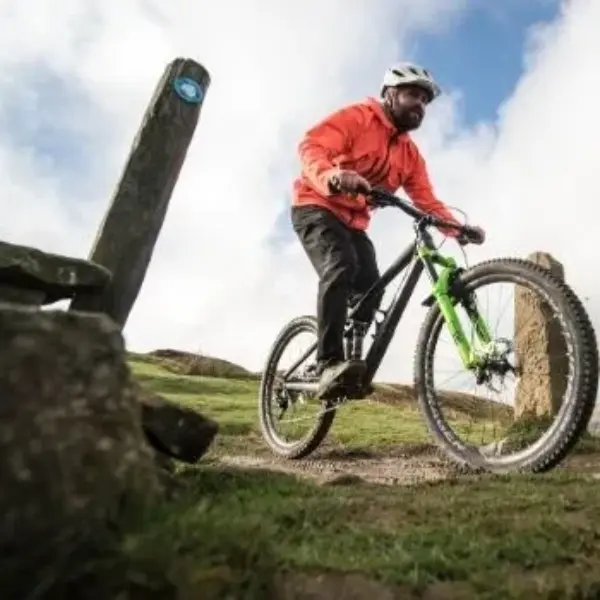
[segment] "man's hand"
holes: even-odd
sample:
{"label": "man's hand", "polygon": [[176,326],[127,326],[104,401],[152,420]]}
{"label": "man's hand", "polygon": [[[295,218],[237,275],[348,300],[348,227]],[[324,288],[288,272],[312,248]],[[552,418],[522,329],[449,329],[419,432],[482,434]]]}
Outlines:
{"label": "man's hand", "polygon": [[347,193],[351,194],[364,193],[369,193],[371,190],[371,186],[368,181],[356,172],[347,170],[341,170],[330,178],[329,183],[329,187],[333,193]]}
{"label": "man's hand", "polygon": [[471,243],[479,245],[484,244],[486,237],[485,231],[481,227],[475,226],[469,226],[468,229],[459,236],[458,240],[461,245],[465,245]]}

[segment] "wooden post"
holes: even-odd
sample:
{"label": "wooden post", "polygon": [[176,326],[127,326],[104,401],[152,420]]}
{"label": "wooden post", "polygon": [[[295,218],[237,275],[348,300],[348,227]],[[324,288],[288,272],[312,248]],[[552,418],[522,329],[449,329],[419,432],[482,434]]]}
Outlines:
{"label": "wooden post", "polygon": [[107,268],[112,274],[111,280],[100,293],[77,294],[70,305],[70,310],[101,312],[106,314],[123,328],[139,293],[159,234],[162,227],[170,199],[198,121],[205,96],[210,84],[210,75],[204,67],[191,59],[177,58],[167,66],[145,114],[120,180],[89,257],[91,261]]}
{"label": "wooden post", "polygon": [[[568,369],[568,360],[565,343],[559,324],[546,303],[541,301],[540,297],[528,290],[519,289],[515,295],[515,348],[523,373],[517,385],[515,401],[515,415],[516,419],[527,418],[540,418],[554,416],[560,407],[560,403],[564,394]],[[555,277],[564,280],[564,269],[562,264],[549,254],[544,252],[535,252],[526,258],[551,271]]]}

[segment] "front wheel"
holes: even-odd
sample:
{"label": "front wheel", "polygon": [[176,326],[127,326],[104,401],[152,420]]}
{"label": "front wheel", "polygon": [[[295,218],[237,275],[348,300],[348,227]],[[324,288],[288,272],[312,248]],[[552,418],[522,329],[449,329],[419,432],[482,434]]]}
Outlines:
{"label": "front wheel", "polygon": [[[550,271],[530,261],[517,259],[497,259],[484,262],[466,270],[457,278],[458,302],[454,307],[473,350],[490,367],[468,370],[461,364],[461,369],[471,388],[467,394],[450,388],[459,380],[455,374],[438,383],[434,370],[440,366],[435,354],[447,325],[437,303],[428,312],[419,335],[414,366],[414,380],[420,408],[431,434],[447,455],[458,463],[472,468],[500,473],[515,471],[541,472],[553,468],[567,455],[588,425],[595,403],[598,384],[598,353],[595,332],[583,305],[568,285],[552,275]],[[461,300],[468,294],[476,301],[477,311],[487,324],[493,341],[477,346],[475,330]],[[505,295],[505,309],[494,316],[485,313],[490,306],[489,289],[498,284],[522,287],[517,296]],[[470,422],[479,417],[485,426],[498,434],[498,439],[485,441],[483,436],[467,440]],[[514,402],[492,400],[486,396],[491,392],[515,392]],[[452,353],[454,360],[460,362],[454,340],[449,336],[447,347]],[[503,319],[508,330],[502,336],[492,329],[501,327]],[[488,415],[493,411],[497,412],[495,418]]]}
{"label": "front wheel", "polygon": [[[294,319],[285,326],[277,337],[269,354],[261,380],[259,392],[259,420],[261,432],[267,444],[275,454],[288,459],[299,459],[308,456],[319,446],[329,432],[335,416],[335,404],[330,401],[319,401],[309,392],[286,389],[286,381],[317,383],[311,372],[315,365],[317,326],[316,319],[311,316],[303,316]],[[287,360],[283,360],[284,352],[290,348],[295,340],[304,334],[308,337],[308,342],[300,352],[296,352]]]}

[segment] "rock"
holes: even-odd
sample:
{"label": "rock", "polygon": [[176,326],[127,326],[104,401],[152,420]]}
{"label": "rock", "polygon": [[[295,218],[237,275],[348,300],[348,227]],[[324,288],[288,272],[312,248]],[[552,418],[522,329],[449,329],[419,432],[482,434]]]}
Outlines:
{"label": "rock", "polygon": [[88,293],[101,290],[110,282],[111,274],[107,269],[89,261],[44,252],[36,248],[0,242],[0,283],[5,288],[0,294],[0,299],[21,303],[14,290],[22,290],[24,304],[48,304],[59,300],[73,297],[76,292]]}
{"label": "rock", "polygon": [[142,406],[142,425],[147,438],[156,451],[173,458],[189,463],[195,463],[205,454],[218,431],[218,424],[194,410],[169,401],[135,383],[135,394]]}
{"label": "rock", "polygon": [[[42,567],[70,559],[80,545],[98,546],[102,535],[127,506],[137,506],[161,493],[152,454],[141,427],[139,403],[132,391],[122,338],[118,327],[104,316],[32,309],[4,304],[0,308],[0,490],[0,555],[11,559],[10,574],[26,571],[28,560],[36,576]],[[2,574],[4,595],[8,567]]]}
{"label": "rock", "polygon": [[[515,417],[519,419],[525,417],[541,418],[551,416],[558,410],[565,390],[568,362],[565,345],[560,326],[550,308],[538,295],[520,286],[515,293],[515,348],[522,371],[522,375],[517,386],[515,401]],[[564,270],[562,264],[547,253],[537,252],[527,258],[549,270],[557,278],[564,279]]]}
{"label": "rock", "polygon": [[43,304],[46,298],[46,293],[42,290],[22,288],[4,284],[0,284],[0,302],[5,302],[18,304],[22,305],[39,307]]}

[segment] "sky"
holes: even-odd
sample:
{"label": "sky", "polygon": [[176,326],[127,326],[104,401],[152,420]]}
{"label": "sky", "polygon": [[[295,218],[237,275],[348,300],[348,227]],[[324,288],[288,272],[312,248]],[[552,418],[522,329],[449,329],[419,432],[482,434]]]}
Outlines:
{"label": "sky", "polygon": [[[59,3],[41,3],[34,0],[0,0],[0,177],[3,181],[1,239],[82,257],[87,255],[151,95],[167,63],[178,55],[196,59],[210,71],[212,82],[144,284],[124,333],[129,348],[140,351],[173,347],[222,357],[260,370],[276,334],[291,317],[315,312],[317,279],[289,224],[290,189],[299,167],[296,146],[302,134],[313,122],[345,104],[376,95],[385,67],[399,60],[419,60],[436,75],[446,92],[428,110],[426,121],[415,135],[439,196],[488,231],[486,245],[468,248],[469,264],[495,256],[524,256],[536,250],[550,251],[564,263],[568,281],[586,301],[596,327],[600,326],[600,278],[595,278],[598,192],[596,162],[600,153],[600,113],[597,109],[600,75],[598,68],[600,1],[510,0],[306,0],[286,3],[273,0],[172,0],[169,4],[155,0],[63,0]],[[381,380],[409,380],[417,331],[425,313],[418,300],[427,294],[423,282],[379,372]],[[408,242],[411,234],[410,221],[398,212],[380,211],[369,229],[383,269]]]}

